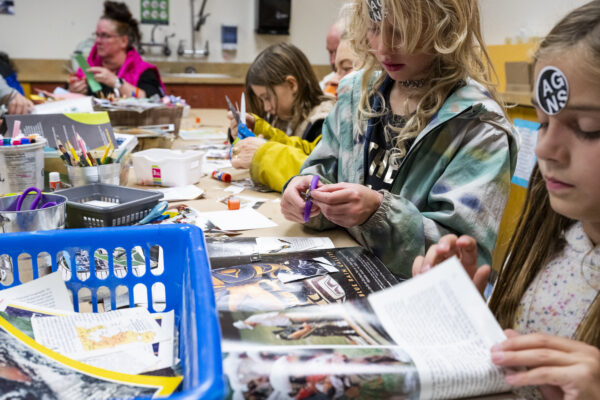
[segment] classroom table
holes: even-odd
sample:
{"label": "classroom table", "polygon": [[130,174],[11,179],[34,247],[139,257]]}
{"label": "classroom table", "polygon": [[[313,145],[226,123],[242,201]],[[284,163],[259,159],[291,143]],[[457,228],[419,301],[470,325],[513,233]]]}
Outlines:
{"label": "classroom table", "polygon": [[[241,236],[252,237],[303,237],[312,236],[329,237],[336,247],[358,246],[356,242],[348,234],[343,228],[324,231],[317,231],[304,228],[302,224],[289,221],[284,218],[280,210],[280,193],[276,192],[262,193],[245,189],[241,194],[254,197],[260,197],[268,200],[256,210],[277,223],[277,226],[268,228],[241,231]],[[195,185],[205,191],[204,197],[197,200],[173,202],[169,205],[180,204],[185,204],[199,211],[213,211],[226,210],[228,206],[216,200],[230,193],[223,190],[231,184],[225,183],[205,176]],[[182,119],[181,128],[203,127],[208,128],[217,128],[226,130],[228,122],[225,109],[193,109]],[[248,170],[237,170],[233,168],[224,170],[232,175],[233,179],[240,179],[249,176]],[[188,145],[196,143],[195,141],[184,141],[178,138],[174,142],[172,148],[181,149]],[[149,189],[147,185],[142,188]],[[133,182],[134,178],[128,181]],[[196,118],[200,118],[199,123]]]}

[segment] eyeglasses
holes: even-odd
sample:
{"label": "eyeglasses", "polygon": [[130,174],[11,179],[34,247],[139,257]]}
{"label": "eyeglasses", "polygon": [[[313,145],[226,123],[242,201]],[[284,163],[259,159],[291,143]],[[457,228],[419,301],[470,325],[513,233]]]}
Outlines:
{"label": "eyeglasses", "polygon": [[112,34],[94,32],[91,34],[97,39],[102,40],[106,40],[122,36],[122,35],[115,34],[111,35]]}

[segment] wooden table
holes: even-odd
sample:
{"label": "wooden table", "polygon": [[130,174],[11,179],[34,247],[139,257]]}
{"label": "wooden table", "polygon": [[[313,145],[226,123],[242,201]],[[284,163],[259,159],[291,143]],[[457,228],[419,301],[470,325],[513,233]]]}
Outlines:
{"label": "wooden table", "polygon": [[[336,247],[356,246],[357,244],[344,229],[334,229],[321,232],[307,229],[300,224],[286,220],[280,212],[280,201],[281,196],[279,192],[261,193],[249,190],[245,190],[240,194],[250,196],[264,198],[268,200],[259,207],[258,211],[278,224],[274,227],[242,231],[242,236],[255,237],[275,236],[280,237],[286,236],[290,237],[325,236],[329,237]],[[205,195],[203,199],[180,202],[176,202],[172,204],[184,203],[201,212],[206,211],[218,211],[227,209],[226,205],[216,200],[230,193],[223,190],[231,184],[224,183],[208,177],[203,177],[197,185],[205,191]],[[181,127],[187,129],[195,127],[200,128],[204,127],[219,128],[225,130],[228,122],[225,109],[192,109],[186,117],[182,120]],[[225,171],[230,173],[234,179],[249,177],[248,170],[238,170],[230,168]],[[184,141],[176,138],[172,148],[183,148],[187,145],[196,144],[196,141]],[[196,117],[200,118],[200,124],[196,123]]]}

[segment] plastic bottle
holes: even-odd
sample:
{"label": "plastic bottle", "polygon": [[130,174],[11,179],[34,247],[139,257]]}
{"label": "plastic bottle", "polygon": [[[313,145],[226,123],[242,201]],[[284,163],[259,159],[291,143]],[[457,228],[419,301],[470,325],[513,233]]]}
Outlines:
{"label": "plastic bottle", "polygon": [[55,191],[61,189],[61,185],[60,176],[58,172],[50,172],[49,175],[49,183],[50,189],[51,191]]}
{"label": "plastic bottle", "polygon": [[216,170],[211,173],[211,177],[214,179],[222,181],[227,183],[231,181],[231,175],[228,173]]}

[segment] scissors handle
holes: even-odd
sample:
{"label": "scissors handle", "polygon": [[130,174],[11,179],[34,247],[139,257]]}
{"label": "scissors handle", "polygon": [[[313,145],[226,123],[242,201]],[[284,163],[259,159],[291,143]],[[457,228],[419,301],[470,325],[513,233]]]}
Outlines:
{"label": "scissors handle", "polygon": [[151,222],[159,218],[167,208],[168,206],[168,202],[166,201],[161,201],[153,207],[153,208],[143,219],[139,221],[136,225],[143,225]]}
{"label": "scissors handle", "polygon": [[28,194],[33,192],[37,193],[34,199],[29,208],[29,210],[33,210],[36,209],[42,195],[40,190],[35,187],[30,187],[24,190],[22,194],[18,196],[16,206],[16,211],[21,211],[22,205]]}
{"label": "scissors handle", "polygon": [[305,223],[309,221],[310,217],[311,210],[313,203],[311,199],[310,200],[310,195],[311,191],[315,189],[317,187],[319,180],[319,176],[315,174],[312,178],[309,188],[306,193],[306,199],[304,211],[304,215],[303,215]]}
{"label": "scissors handle", "polygon": [[246,125],[245,123],[242,123],[238,125],[238,136],[240,139],[244,139],[250,137],[255,137],[255,134],[251,131],[249,129]]}

